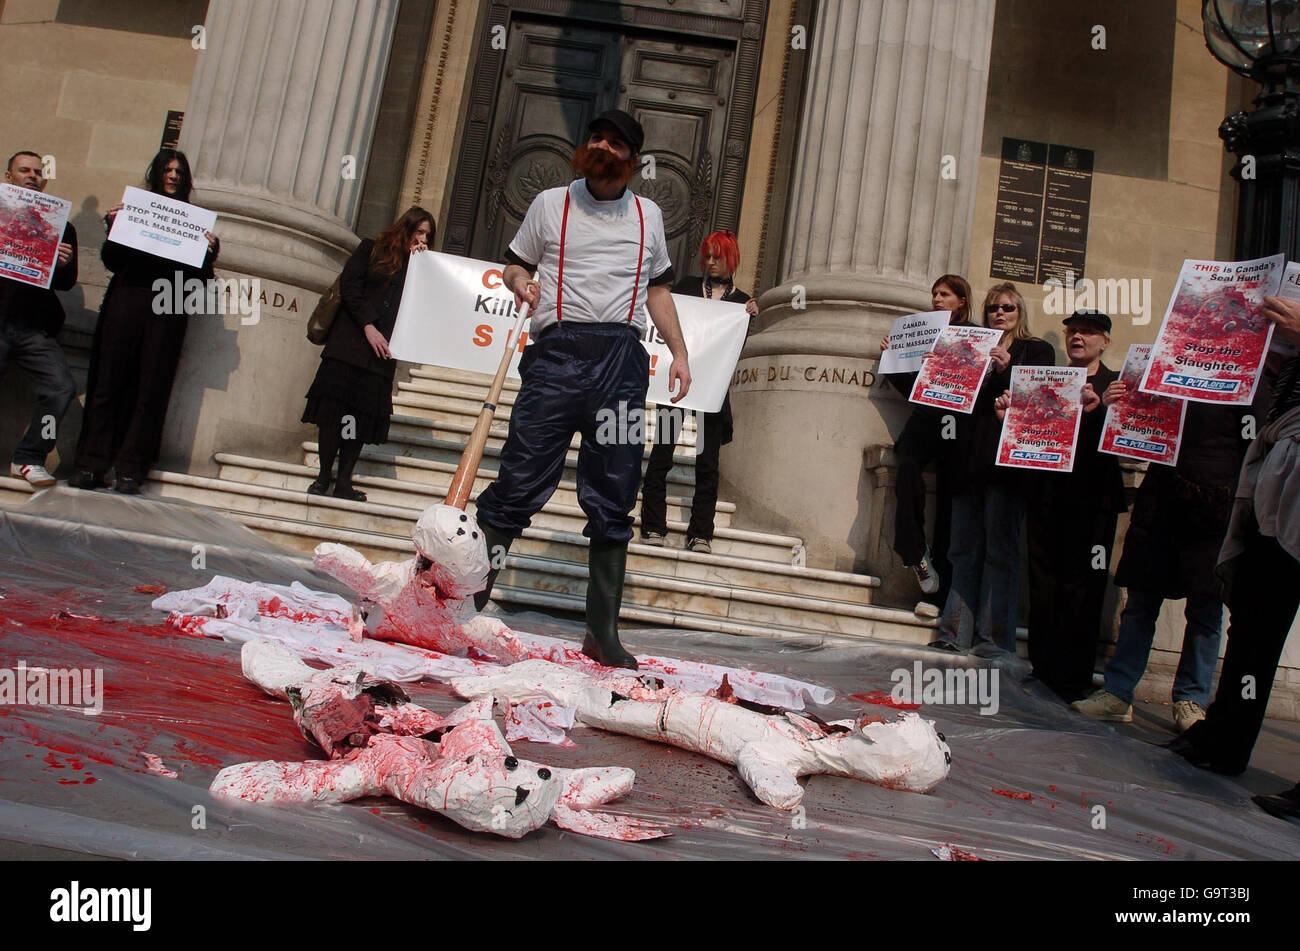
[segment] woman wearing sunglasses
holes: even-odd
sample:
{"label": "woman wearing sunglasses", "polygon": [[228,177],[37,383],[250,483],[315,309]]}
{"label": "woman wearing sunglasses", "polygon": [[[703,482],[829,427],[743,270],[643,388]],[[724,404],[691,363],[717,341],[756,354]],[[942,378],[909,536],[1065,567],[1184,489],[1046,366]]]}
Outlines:
{"label": "woman wearing sunglasses", "polygon": [[1014,366],[1055,366],[1055,349],[1030,333],[1025,302],[1013,283],[995,284],[986,295],[983,310],[983,325],[1003,332],[978,395],[969,425],[960,429],[956,458],[964,463],[959,490],[953,494],[950,557],[953,573],[951,587],[939,624],[939,636],[934,646],[978,653],[1015,652],[1019,589],[1020,531],[1023,512],[1018,471],[994,465],[1001,426],[994,401],[1009,388]]}

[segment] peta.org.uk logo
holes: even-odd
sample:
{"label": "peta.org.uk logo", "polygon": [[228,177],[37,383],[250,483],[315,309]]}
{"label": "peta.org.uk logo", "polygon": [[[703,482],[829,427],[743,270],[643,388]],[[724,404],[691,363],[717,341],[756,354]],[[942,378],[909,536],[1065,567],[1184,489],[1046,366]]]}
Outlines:
{"label": "peta.org.uk logo", "polygon": [[978,705],[980,715],[995,715],[999,709],[999,670],[987,668],[943,668],[926,667],[919,661],[915,661],[911,669],[899,668],[892,671],[890,678],[894,685],[890,694],[891,700],[899,704],[948,705]]}
{"label": "peta.org.uk logo", "polygon": [[141,932],[150,930],[152,896],[150,888],[82,888],[75,879],[68,888],[56,888],[51,893],[50,920],[57,923],[130,923],[134,931]]}

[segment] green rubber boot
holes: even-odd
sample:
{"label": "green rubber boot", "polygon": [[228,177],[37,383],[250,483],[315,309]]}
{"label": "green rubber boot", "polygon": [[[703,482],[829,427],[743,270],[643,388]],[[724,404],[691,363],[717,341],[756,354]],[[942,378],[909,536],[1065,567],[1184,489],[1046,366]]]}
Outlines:
{"label": "green rubber boot", "polygon": [[514,539],[489,524],[479,522],[479,527],[484,536],[491,568],[484,589],[474,595],[475,610],[481,612],[487,605],[495,582],[504,564],[505,556],[509,551]]}
{"label": "green rubber boot", "polygon": [[593,542],[589,548],[589,575],[586,598],[587,630],[582,649],[583,653],[607,667],[638,669],[637,660],[621,646],[618,634],[618,617],[623,592],[627,557],[627,542],[603,543]]}

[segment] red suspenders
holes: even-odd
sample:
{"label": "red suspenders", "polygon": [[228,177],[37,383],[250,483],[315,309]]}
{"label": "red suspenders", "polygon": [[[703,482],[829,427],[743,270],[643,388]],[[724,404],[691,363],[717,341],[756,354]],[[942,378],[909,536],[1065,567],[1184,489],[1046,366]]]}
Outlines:
{"label": "red suspenders", "polygon": [[[564,265],[568,220],[571,201],[571,193],[567,188],[563,214],[557,278],[557,292],[556,315],[557,323],[562,320],[562,298]],[[642,271],[645,242],[645,226],[643,209],[639,197],[633,193],[632,196],[637,208],[640,224],[640,233],[637,268],[628,320],[629,324],[633,321],[639,286],[640,275]]]}

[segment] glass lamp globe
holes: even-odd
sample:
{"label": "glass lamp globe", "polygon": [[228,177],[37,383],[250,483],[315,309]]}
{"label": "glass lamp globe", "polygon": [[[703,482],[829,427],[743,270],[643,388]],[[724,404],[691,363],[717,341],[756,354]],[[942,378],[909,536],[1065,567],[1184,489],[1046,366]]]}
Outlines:
{"label": "glass lamp globe", "polygon": [[1207,46],[1218,60],[1241,75],[1252,76],[1256,64],[1280,56],[1296,56],[1300,49],[1300,0],[1205,0],[1202,13]]}

